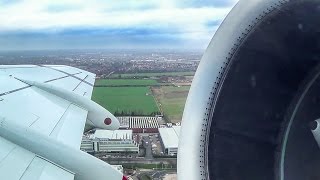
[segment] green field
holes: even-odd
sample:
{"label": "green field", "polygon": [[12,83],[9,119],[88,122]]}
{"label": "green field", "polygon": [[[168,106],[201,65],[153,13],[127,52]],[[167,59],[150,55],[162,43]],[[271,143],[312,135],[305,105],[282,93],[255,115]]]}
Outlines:
{"label": "green field", "polygon": [[97,79],[95,83],[95,86],[149,86],[156,85],[158,84],[156,80],[150,79]]}
{"label": "green field", "polygon": [[142,73],[126,74],[113,74],[109,77],[114,78],[125,78],[142,77],[152,77],[169,76],[192,76],[196,73],[194,72],[164,72],[162,73]]}
{"label": "green field", "polygon": [[139,115],[149,115],[154,112],[159,112],[158,108],[150,91],[149,87],[95,87],[93,91],[92,99],[99,104],[107,109],[112,113],[115,114],[116,112],[120,113],[123,111],[129,113],[134,112]]}
{"label": "green field", "polygon": [[191,86],[171,87],[167,86],[163,86],[159,88],[153,88],[153,91],[155,94],[165,115],[167,116],[170,121],[174,123],[179,122],[181,121],[185,103],[190,87]]}

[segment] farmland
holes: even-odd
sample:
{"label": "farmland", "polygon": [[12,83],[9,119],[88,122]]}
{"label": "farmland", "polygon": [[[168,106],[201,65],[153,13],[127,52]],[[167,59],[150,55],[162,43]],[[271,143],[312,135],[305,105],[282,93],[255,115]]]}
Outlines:
{"label": "farmland", "polygon": [[[182,115],[186,99],[193,76],[189,76],[194,72],[173,72],[169,73],[166,72],[162,73],[150,73],[128,74],[121,74],[122,78],[100,79],[96,80],[92,99],[104,107],[117,116],[122,115],[140,115],[149,116],[161,112],[169,122],[180,122],[182,118]],[[171,76],[168,78],[164,78],[164,76]],[[184,79],[180,77],[184,75]]]}
{"label": "farmland", "polygon": [[120,113],[123,111],[126,113],[130,114],[133,112],[139,115],[149,115],[154,112],[158,112],[159,111],[152,95],[150,91],[149,87],[95,87],[93,93],[92,99],[99,104],[107,109],[112,113]]}
{"label": "farmland", "polygon": [[156,87],[152,88],[152,90],[157,99],[164,114],[171,122],[180,122],[182,118],[183,111],[187,96],[190,86],[175,87],[163,86],[161,87]]}

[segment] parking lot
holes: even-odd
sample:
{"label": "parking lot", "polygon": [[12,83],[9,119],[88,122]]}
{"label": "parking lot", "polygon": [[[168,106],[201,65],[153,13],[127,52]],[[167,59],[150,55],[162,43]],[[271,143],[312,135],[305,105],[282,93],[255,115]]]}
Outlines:
{"label": "parking lot", "polygon": [[144,149],[145,147],[146,149],[146,158],[150,158],[151,156],[155,155],[159,156],[164,154],[162,145],[160,141],[160,135],[157,133],[153,133],[151,134],[140,134],[142,141]]}

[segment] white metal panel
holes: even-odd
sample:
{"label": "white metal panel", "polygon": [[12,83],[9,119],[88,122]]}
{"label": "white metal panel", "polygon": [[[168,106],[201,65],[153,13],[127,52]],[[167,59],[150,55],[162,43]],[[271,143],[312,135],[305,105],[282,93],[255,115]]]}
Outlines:
{"label": "white metal panel", "polygon": [[21,180],[73,180],[74,178],[74,174],[59,167],[39,157],[35,157],[29,165],[27,169],[25,171],[23,175],[20,179]]}
{"label": "white metal panel", "polygon": [[89,75],[86,79],[86,81],[90,83],[90,84],[94,84],[95,82],[95,78],[97,77],[93,74],[89,74]]}
{"label": "white metal panel", "polygon": [[67,66],[54,66],[46,65],[46,67],[49,67],[57,70],[62,71],[66,73],[73,74],[81,72],[82,70],[75,68]]}
{"label": "white metal panel", "polygon": [[[93,88],[91,84],[92,83],[86,81],[93,79],[86,73],[79,73],[81,74],[76,74],[75,76],[81,79],[77,79],[71,76],[66,78],[55,80],[57,81],[48,82],[48,83],[67,90],[72,91],[82,96],[84,96],[90,98],[91,98]],[[85,82],[83,82],[84,80]]]}
{"label": "white metal panel", "polygon": [[27,84],[21,82],[16,80],[12,77],[8,76],[10,75],[0,69],[0,94],[11,91],[12,90],[24,87],[28,86],[27,85]]}
{"label": "white metal panel", "polygon": [[33,68],[38,66],[36,65],[0,65],[0,69],[6,69],[10,68],[8,69],[15,68],[20,68],[18,69],[23,68]]}
{"label": "white metal panel", "polygon": [[6,140],[1,137],[0,138],[0,162],[1,164],[2,160],[4,160],[16,146],[16,145]]}
{"label": "white metal panel", "polygon": [[40,178],[39,176],[39,180],[73,180],[75,175],[58,167],[57,166],[47,162],[42,172]]}
{"label": "white metal panel", "polygon": [[[38,157],[34,154],[18,146],[14,146],[15,148],[7,155],[5,159],[1,161],[0,166],[0,175],[1,179],[16,180],[74,180],[74,174],[59,167],[45,160]],[[2,146],[5,140],[1,139],[0,142]],[[6,148],[8,146],[6,145],[0,147],[0,149]]]}
{"label": "white metal panel", "polygon": [[91,98],[93,90],[93,87],[85,83],[81,83],[74,91],[76,93],[80,95],[84,96],[88,98]]}
{"label": "white metal panel", "polygon": [[[74,92],[85,97],[90,98],[91,98],[93,90],[93,86],[95,82],[95,75],[91,73],[86,73],[88,72],[80,74],[74,75],[84,80],[86,82],[81,82],[74,90]],[[85,77],[84,77],[80,75],[85,75]]]}
{"label": "white metal panel", "polygon": [[59,121],[59,122],[56,126],[52,131],[50,135],[50,136],[55,138],[55,139],[76,148],[79,148],[81,144],[82,136],[84,129],[84,125],[86,121],[87,113],[87,111],[79,107],[72,104],[71,104],[66,111]]}
{"label": "white metal panel", "polygon": [[11,153],[3,159],[0,164],[0,171],[1,179],[19,180],[35,156],[36,155],[20,147],[16,146],[13,151],[9,152]]}
{"label": "white metal panel", "polygon": [[38,157],[33,153],[20,147],[5,139],[0,136],[0,179],[11,180],[53,180],[70,180],[74,179],[74,174],[59,167],[43,159]]}
{"label": "white metal panel", "polygon": [[[60,77],[66,76],[67,75],[57,71],[48,68],[37,66],[35,67],[31,68],[11,68],[3,69],[1,70],[5,72],[8,74],[12,75],[12,76],[20,79],[31,80],[35,81],[42,82]],[[0,67],[1,69],[1,65]]]}
{"label": "white metal panel", "polygon": [[[28,109],[15,108],[13,112],[13,106],[6,105],[10,100],[10,98],[5,98],[3,102],[0,102],[0,115],[1,117],[5,117],[9,119],[13,119],[19,121],[19,122],[24,124],[27,126],[29,126],[37,121],[40,117],[27,110]],[[19,107],[18,105],[15,107]],[[23,119],[22,117],[23,115]]]}
{"label": "white metal panel", "polygon": [[[96,75],[93,73],[79,69],[74,67],[59,65],[45,65],[45,67],[56,69],[58,71],[62,71],[66,73],[73,74],[73,73],[77,73],[81,72],[81,74],[84,74],[89,76],[89,77],[87,81],[88,82],[91,84],[94,84],[95,78]],[[84,76],[82,76],[78,74],[73,75],[80,78]]]}
{"label": "white metal panel", "polygon": [[43,160],[37,157],[35,157],[24,173],[20,179],[21,180],[29,180],[33,179],[36,180],[40,178],[40,174],[41,175],[45,165],[46,165],[46,161]]}
{"label": "white metal panel", "polygon": [[77,86],[80,82],[81,81],[72,77],[68,77],[66,78],[60,79],[56,81],[53,81],[46,84],[48,84],[55,85],[53,86],[59,87],[65,89],[69,91],[73,91]]}
{"label": "white metal panel", "polygon": [[90,76],[85,72],[80,72],[82,73],[76,74],[74,76],[79,78],[81,79],[85,79]]}
{"label": "white metal panel", "polygon": [[[51,94],[41,90],[34,87],[32,87],[18,92],[9,94],[3,97],[5,100],[0,103],[0,114],[5,114],[5,117],[13,121],[18,121],[15,123],[23,124],[31,128],[48,135],[54,127],[55,125],[62,116],[65,111],[70,104],[71,103],[63,99],[57,97]],[[31,122],[28,118],[24,118],[24,116],[28,111],[28,114],[35,114],[38,118]],[[24,114],[20,114],[20,118],[16,117],[18,113],[16,112],[25,112]],[[13,111],[12,109],[16,109]]]}

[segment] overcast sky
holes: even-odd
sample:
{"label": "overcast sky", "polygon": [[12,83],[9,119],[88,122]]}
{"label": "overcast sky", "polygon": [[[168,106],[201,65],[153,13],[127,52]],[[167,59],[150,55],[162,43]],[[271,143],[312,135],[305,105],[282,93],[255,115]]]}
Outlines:
{"label": "overcast sky", "polygon": [[0,0],[0,50],[49,49],[84,49],[91,48],[98,49],[143,48],[148,49],[152,48],[171,49],[205,49],[214,33],[224,18],[235,4],[237,0],[132,0]]}

